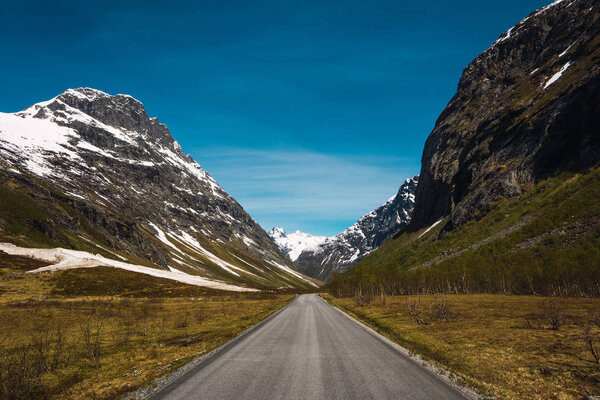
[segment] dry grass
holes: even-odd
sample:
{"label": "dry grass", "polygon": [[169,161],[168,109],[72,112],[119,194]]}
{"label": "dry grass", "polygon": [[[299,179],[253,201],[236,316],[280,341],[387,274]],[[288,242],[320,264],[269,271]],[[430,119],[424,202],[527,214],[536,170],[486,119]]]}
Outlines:
{"label": "dry grass", "polygon": [[[553,299],[529,296],[491,295],[447,295],[442,298],[430,296],[411,297],[403,296],[388,296],[385,305],[378,300],[361,307],[351,298],[338,299],[325,295],[326,300],[348,312],[396,342],[448,369],[481,391],[503,399],[581,399],[585,395],[600,394],[600,368],[589,347],[590,338],[597,352],[600,347],[600,299],[578,298]],[[419,320],[415,319],[415,306],[420,308]]]}
{"label": "dry grass", "polygon": [[[286,304],[294,297],[289,294],[225,294],[162,280],[150,279],[130,272],[102,268],[41,275],[19,275],[27,266],[27,261],[21,259],[7,260],[0,260],[0,319],[2,326],[0,333],[0,399],[114,399],[145,385],[226,342]],[[111,286],[110,296],[101,296],[102,288]],[[119,284],[110,278],[112,273],[117,273]],[[69,284],[79,285],[76,292]]]}

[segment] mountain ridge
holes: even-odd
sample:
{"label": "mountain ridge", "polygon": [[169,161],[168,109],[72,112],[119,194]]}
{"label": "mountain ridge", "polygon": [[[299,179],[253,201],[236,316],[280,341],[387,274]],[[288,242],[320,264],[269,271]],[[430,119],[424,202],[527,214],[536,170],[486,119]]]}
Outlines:
{"label": "mountain ridge", "polygon": [[407,225],[411,218],[414,201],[414,194],[418,181],[418,175],[412,178],[407,178],[400,187],[397,193],[376,209],[364,215],[354,224],[336,235],[329,237],[317,237],[298,231],[290,237],[276,227],[268,233],[286,255],[293,251],[294,258],[290,257],[298,269],[308,275],[321,280],[328,279],[333,272],[344,272],[360,259],[378,247]]}

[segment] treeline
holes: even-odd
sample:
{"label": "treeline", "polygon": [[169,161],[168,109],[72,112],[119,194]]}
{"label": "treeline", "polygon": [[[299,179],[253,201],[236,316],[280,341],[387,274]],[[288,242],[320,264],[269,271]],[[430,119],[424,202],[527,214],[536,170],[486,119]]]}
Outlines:
{"label": "treeline", "polygon": [[600,238],[593,238],[575,247],[567,249],[551,249],[542,246],[513,253],[499,253],[492,247],[484,250],[458,256],[428,268],[409,268],[405,266],[391,264],[384,267],[374,267],[363,263],[342,274],[335,274],[328,287],[333,295],[339,297],[361,297],[368,301],[376,296],[394,295],[444,293],[451,294],[494,293],[530,295],[595,297],[600,296]]}

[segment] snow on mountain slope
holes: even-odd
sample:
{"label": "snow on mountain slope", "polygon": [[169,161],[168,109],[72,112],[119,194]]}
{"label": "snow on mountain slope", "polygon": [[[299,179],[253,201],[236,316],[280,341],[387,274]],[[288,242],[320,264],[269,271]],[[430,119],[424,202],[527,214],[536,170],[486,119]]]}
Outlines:
{"label": "snow on mountain slope", "polygon": [[298,230],[288,235],[283,228],[273,227],[271,231],[269,231],[269,235],[275,242],[285,255],[286,254],[294,262],[304,250],[317,250],[319,246],[330,238],[323,236],[315,236],[302,232]]}
{"label": "snow on mountain slope", "polygon": [[21,218],[17,224],[0,224],[0,238],[11,242],[24,235],[32,246],[38,244],[104,252],[107,257],[119,257],[164,269],[174,268],[191,274],[213,279],[265,287],[312,286],[314,281],[288,270],[291,265],[256,222],[218,185],[216,181],[189,156],[184,153],[167,128],[155,118],[149,118],[141,102],[128,95],[111,95],[95,89],[80,88],[68,90],[51,100],[35,104],[23,111],[10,114],[0,112],[0,187],[10,197],[26,196],[44,216],[39,221],[27,216],[14,215],[0,205],[0,217]]}
{"label": "snow on mountain slope", "polygon": [[329,237],[312,236],[300,231],[288,235],[280,228],[274,228],[268,233],[282,251],[291,259],[300,271],[310,276],[323,280],[327,279],[333,271],[342,272],[366,255],[380,246],[409,223],[412,213],[414,202],[414,195],[418,181],[418,176],[406,180],[401,186],[397,193],[381,206],[360,218],[355,224],[335,236]]}
{"label": "snow on mountain slope", "polygon": [[187,274],[172,268],[168,271],[122,262],[81,251],[65,249],[61,248],[49,249],[27,248],[16,246],[10,243],[0,243],[0,250],[8,254],[29,257],[38,260],[48,262],[54,264],[29,271],[27,273],[50,272],[78,268],[90,268],[102,266],[108,266],[152,276],[176,281],[178,282],[220,290],[245,292],[246,291],[257,291],[259,290],[237,286],[214,280],[209,279],[194,275]]}

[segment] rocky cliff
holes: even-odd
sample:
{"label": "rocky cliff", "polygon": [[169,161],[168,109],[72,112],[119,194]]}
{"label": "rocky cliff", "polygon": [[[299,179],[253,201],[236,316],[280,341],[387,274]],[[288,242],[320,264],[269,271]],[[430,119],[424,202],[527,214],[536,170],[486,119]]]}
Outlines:
{"label": "rocky cliff", "polygon": [[441,233],[461,225],[470,219],[484,216],[497,199],[518,195],[531,184],[561,171],[582,169],[595,165],[600,159],[600,7],[595,0],[559,1],[534,12],[504,34],[488,49],[467,66],[459,82],[457,92],[438,119],[423,151],[422,166],[412,222],[408,229],[414,231],[430,225],[442,217],[451,216]]}

